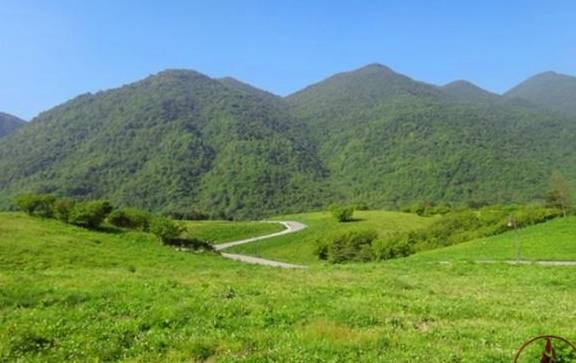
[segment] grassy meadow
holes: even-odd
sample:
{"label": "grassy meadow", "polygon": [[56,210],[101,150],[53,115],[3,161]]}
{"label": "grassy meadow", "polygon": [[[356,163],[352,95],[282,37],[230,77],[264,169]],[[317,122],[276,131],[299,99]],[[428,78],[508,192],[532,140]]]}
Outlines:
{"label": "grassy meadow", "polygon": [[316,241],[331,235],[356,230],[370,229],[382,234],[415,229],[425,226],[432,221],[434,217],[422,217],[412,214],[389,211],[354,211],[354,221],[343,223],[337,222],[330,212],[316,212],[282,216],[274,219],[279,220],[291,220],[305,223],[309,228],[295,234],[290,234],[276,238],[234,247],[230,251],[288,262],[304,264],[322,263],[314,253]]}
{"label": "grassy meadow", "polygon": [[312,265],[308,270],[287,270],[237,263],[210,253],[184,253],[165,246],[149,234],[119,231],[93,232],[56,221],[32,218],[18,213],[1,213],[0,221],[0,361],[53,362],[121,361],[126,362],[270,362],[510,362],[515,349],[528,337],[538,334],[557,334],[574,339],[576,296],[573,267],[478,265],[463,261],[448,265],[432,260],[409,258],[380,263],[338,265]]}
{"label": "grassy meadow", "polygon": [[281,223],[251,222],[210,221],[209,221],[184,221],[182,223],[186,229],[186,234],[189,236],[209,241],[216,244],[266,235],[282,231],[286,228]]}
{"label": "grassy meadow", "polygon": [[576,217],[567,217],[553,220],[547,223],[535,225],[498,235],[459,244],[441,249],[423,252],[411,257],[416,259],[429,260],[435,259],[444,260],[512,260],[516,258],[516,244],[519,243],[521,260],[576,260]]}

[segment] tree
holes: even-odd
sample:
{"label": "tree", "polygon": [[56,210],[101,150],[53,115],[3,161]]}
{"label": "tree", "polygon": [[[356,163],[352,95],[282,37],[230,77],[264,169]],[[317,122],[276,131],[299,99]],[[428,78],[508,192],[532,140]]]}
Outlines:
{"label": "tree", "polygon": [[84,227],[91,229],[95,229],[99,227],[106,217],[110,214],[113,209],[109,202],[97,200],[98,201],[90,201],[76,204],[72,210],[69,217],[69,223]]}
{"label": "tree", "polygon": [[32,194],[20,195],[20,196],[16,198],[16,203],[19,209],[30,215],[35,216],[46,218],[52,218],[54,213],[53,212],[53,207],[56,199],[53,195]]}
{"label": "tree", "polygon": [[557,208],[561,210],[564,216],[566,216],[569,209],[570,209],[571,193],[571,189],[569,181],[561,172],[555,171],[552,175],[550,179],[548,192],[546,196],[546,202],[548,206]]}
{"label": "tree", "polygon": [[330,209],[331,212],[334,217],[335,218],[340,222],[347,222],[352,220],[353,215],[354,211],[354,207],[348,206],[333,205]]}
{"label": "tree", "polygon": [[154,234],[160,238],[164,243],[169,244],[180,236],[183,231],[183,229],[180,225],[169,219],[160,217],[158,217],[153,219],[150,225],[150,232]]}

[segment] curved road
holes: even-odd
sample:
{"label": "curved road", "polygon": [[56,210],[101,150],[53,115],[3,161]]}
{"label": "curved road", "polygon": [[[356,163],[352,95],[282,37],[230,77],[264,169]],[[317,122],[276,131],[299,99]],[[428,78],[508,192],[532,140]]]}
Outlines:
{"label": "curved road", "polygon": [[[267,223],[279,223],[285,226],[286,230],[271,234],[247,239],[214,245],[214,249],[217,251],[222,251],[228,248],[258,241],[297,232],[307,228],[306,224],[294,221],[281,221],[277,222],[264,222]],[[244,255],[227,253],[221,252],[222,256],[230,259],[246,263],[270,266],[284,268],[306,268],[306,266],[292,264]]]}

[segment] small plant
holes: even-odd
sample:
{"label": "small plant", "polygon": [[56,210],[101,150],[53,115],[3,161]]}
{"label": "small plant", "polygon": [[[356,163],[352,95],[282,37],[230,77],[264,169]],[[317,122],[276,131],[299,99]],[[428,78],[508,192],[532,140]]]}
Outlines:
{"label": "small plant", "polygon": [[89,201],[76,204],[72,210],[69,219],[69,223],[91,229],[97,229],[111,212],[113,209],[109,202],[99,200],[101,201]]}
{"label": "small plant", "polygon": [[353,215],[354,211],[354,207],[350,206],[345,206],[335,205],[330,208],[330,210],[334,218],[339,222],[348,222],[352,220]]}

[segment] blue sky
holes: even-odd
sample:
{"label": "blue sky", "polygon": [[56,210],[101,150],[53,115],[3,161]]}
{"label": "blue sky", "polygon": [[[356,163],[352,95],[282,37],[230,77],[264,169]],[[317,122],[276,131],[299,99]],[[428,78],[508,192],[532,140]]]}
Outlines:
{"label": "blue sky", "polygon": [[38,113],[80,94],[118,86],[139,79],[167,68],[190,68],[214,77],[229,75],[281,95],[288,94],[337,72],[353,69],[369,63],[381,63],[416,79],[432,83],[443,84],[456,79],[467,79],[491,91],[502,92],[535,73],[550,70],[576,75],[576,0],[424,1],[341,1],[337,0],[267,1],[118,0],[112,1],[0,0],[0,110],[29,119]]}

